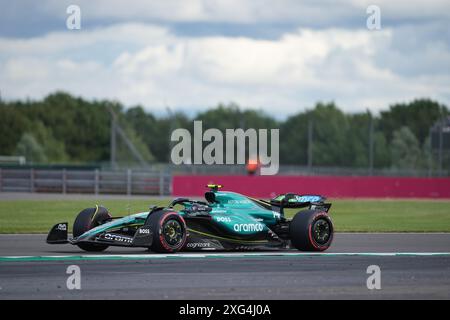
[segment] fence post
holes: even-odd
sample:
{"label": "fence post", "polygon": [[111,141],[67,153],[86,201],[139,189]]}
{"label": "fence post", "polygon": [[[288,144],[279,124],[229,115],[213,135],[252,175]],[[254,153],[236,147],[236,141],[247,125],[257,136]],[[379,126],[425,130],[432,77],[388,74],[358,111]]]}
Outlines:
{"label": "fence post", "polygon": [[164,193],[164,174],[162,170],[159,173],[159,194],[161,197]]}
{"label": "fence post", "polygon": [[34,170],[32,167],[30,170],[30,192],[33,193],[34,191],[34,178],[35,180],[34,174]]}
{"label": "fence post", "polygon": [[131,193],[131,169],[127,169],[127,195],[130,195]]}
{"label": "fence post", "polygon": [[169,195],[172,195],[173,193],[173,175],[170,173],[166,173],[168,178],[168,187]]}
{"label": "fence post", "polygon": [[67,181],[67,177],[66,170],[65,167],[62,171],[62,190],[63,194],[66,194],[67,188],[67,184],[66,186]]}
{"label": "fence post", "polygon": [[94,184],[94,191],[95,195],[98,195],[99,193],[99,170],[97,169],[95,169]]}

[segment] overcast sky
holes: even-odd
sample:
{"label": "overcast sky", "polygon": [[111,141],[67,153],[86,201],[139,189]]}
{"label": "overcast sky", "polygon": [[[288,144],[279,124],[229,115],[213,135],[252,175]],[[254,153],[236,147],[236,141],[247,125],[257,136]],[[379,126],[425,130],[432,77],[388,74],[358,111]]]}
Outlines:
{"label": "overcast sky", "polygon": [[[335,101],[343,110],[353,112],[369,109],[375,112],[387,108],[392,103],[409,101],[415,98],[428,97],[450,106],[450,0],[421,1],[355,0],[344,1],[254,0],[191,0],[169,1],[68,0],[12,1],[0,0],[0,88],[2,99],[39,99],[56,90],[62,90],[90,99],[115,99],[127,106],[139,104],[152,111],[162,114],[166,106],[189,113],[232,101],[242,106],[262,109],[275,116],[282,117],[312,106],[318,101]],[[67,6],[77,4],[81,10],[81,30],[66,29]],[[381,13],[381,30],[368,30],[366,9],[371,3],[379,6]]]}

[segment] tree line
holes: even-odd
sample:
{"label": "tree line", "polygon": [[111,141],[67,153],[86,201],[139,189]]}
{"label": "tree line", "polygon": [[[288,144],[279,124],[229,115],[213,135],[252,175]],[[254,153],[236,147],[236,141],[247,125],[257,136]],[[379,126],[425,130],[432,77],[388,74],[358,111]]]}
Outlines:
{"label": "tree line", "polygon": [[[289,116],[284,120],[279,120],[260,110],[244,109],[235,104],[219,105],[190,117],[181,111],[158,117],[141,106],[126,108],[118,102],[103,100],[90,101],[62,92],[56,92],[38,101],[0,101],[0,155],[24,155],[28,162],[48,164],[96,164],[110,161],[111,109],[117,116],[118,122],[128,138],[148,162],[166,163],[170,161],[171,142],[170,135],[175,128],[186,128],[192,132],[194,120],[202,120],[204,129],[217,128],[224,132],[228,128],[280,129],[280,164],[305,165],[311,160],[315,166],[368,167],[372,159],[373,168],[426,169],[430,167],[430,128],[438,121],[449,115],[449,107],[429,99],[418,99],[410,102],[393,104],[376,116],[370,112],[345,113],[333,103],[318,103],[313,107]],[[132,164],[133,162],[125,145],[118,139],[117,158],[123,164]],[[309,144],[311,144],[312,160],[308,156]]]}

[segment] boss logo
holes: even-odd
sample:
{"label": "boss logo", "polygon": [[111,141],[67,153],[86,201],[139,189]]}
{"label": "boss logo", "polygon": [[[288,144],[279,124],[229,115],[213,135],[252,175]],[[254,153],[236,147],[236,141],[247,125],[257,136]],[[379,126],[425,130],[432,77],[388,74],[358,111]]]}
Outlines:
{"label": "boss logo", "polygon": [[233,227],[234,231],[239,232],[243,232],[241,231],[248,232],[258,232],[263,231],[264,226],[263,225],[258,223],[259,224],[235,224]]}
{"label": "boss logo", "polygon": [[150,229],[142,229],[142,228],[138,230],[138,233],[141,234],[148,234],[146,235],[150,234]]}
{"label": "boss logo", "polygon": [[231,219],[228,217],[216,217],[216,221],[221,222],[231,222]]}

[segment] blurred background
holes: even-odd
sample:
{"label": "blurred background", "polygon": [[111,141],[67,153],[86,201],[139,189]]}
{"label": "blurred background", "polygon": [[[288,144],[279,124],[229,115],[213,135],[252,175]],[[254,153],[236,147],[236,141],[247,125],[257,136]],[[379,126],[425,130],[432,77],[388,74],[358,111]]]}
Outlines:
{"label": "blurred background", "polygon": [[[429,189],[420,190],[424,180],[414,180],[419,189],[404,190],[399,196],[447,197],[446,186],[437,187],[443,177],[448,182],[450,166],[450,5],[448,1],[304,1],[200,1],[111,1],[19,0],[1,2],[0,43],[0,191],[151,194],[166,195],[189,192],[194,177],[203,176],[201,182],[248,175],[246,165],[172,165],[170,133],[179,127],[193,131],[193,120],[203,120],[203,128],[280,129],[280,177],[391,177],[395,179],[375,186],[365,196],[377,196],[380,186],[391,185],[382,195],[396,195],[395,187],[409,185],[398,177],[428,179]],[[378,180],[361,180],[348,195],[333,191],[345,182],[333,179],[336,185],[330,193],[337,196],[357,196],[356,188]],[[80,28],[68,28],[68,19],[73,19],[73,12],[67,9],[74,4],[79,8]],[[373,18],[369,5],[379,7],[379,28],[370,28],[368,20]],[[173,188],[178,184],[186,187],[176,193]],[[266,197],[279,189],[261,192]],[[280,188],[293,185],[286,181]],[[185,177],[177,182],[173,177]]]}

